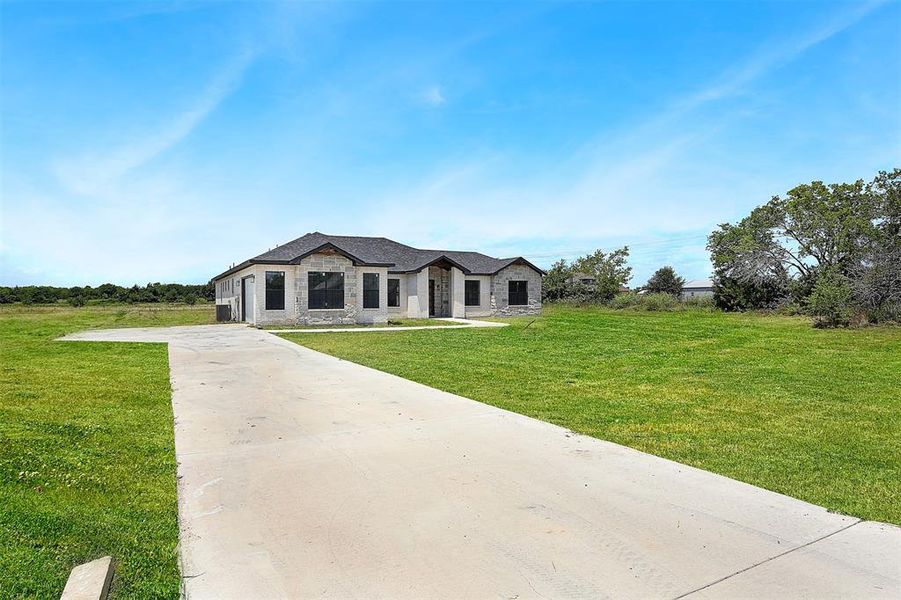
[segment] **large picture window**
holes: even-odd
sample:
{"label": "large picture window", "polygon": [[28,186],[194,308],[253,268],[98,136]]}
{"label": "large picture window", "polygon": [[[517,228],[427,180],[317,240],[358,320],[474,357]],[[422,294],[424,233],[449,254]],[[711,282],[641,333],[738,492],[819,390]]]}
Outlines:
{"label": "large picture window", "polygon": [[480,281],[476,280],[467,280],[465,283],[465,306],[480,306]]}
{"label": "large picture window", "polygon": [[285,306],[285,273],[282,271],[267,271],[265,274],[265,310],[284,310]]}
{"label": "large picture window", "polygon": [[400,279],[396,278],[389,278],[387,287],[388,297],[387,299],[388,307],[400,307]]}
{"label": "large picture window", "polygon": [[379,308],[379,273],[363,273],[363,309]]}
{"label": "large picture window", "polygon": [[309,292],[308,303],[308,309],[344,309],[344,272],[308,272],[308,288]]}
{"label": "large picture window", "polygon": [[528,300],[527,281],[508,281],[508,304],[512,306],[519,305],[528,305]]}

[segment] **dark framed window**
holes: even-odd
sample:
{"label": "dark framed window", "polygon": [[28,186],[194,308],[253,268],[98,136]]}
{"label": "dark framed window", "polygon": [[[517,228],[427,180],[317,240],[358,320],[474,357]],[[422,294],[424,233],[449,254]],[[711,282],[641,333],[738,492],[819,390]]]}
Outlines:
{"label": "dark framed window", "polygon": [[465,306],[480,306],[480,281],[476,280],[465,280]]}
{"label": "dark framed window", "polygon": [[508,305],[528,305],[528,300],[527,281],[522,280],[518,281],[508,281]]}
{"label": "dark framed window", "polygon": [[344,309],[344,272],[309,272],[308,277],[308,309]]}
{"label": "dark framed window", "polygon": [[375,308],[379,308],[379,273],[363,273],[363,309]]}
{"label": "dark framed window", "polygon": [[265,274],[265,310],[283,310],[285,307],[285,273],[281,271],[267,271]]}
{"label": "dark framed window", "polygon": [[400,307],[400,279],[394,278],[389,278],[387,289],[388,294],[387,303],[388,307]]}

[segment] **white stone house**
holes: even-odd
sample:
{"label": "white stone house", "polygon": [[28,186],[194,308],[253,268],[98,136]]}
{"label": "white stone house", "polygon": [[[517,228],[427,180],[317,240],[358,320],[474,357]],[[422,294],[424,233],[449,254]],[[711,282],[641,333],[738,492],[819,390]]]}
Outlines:
{"label": "white stone house", "polygon": [[245,322],[256,325],[386,323],[390,317],[405,318],[509,316],[540,313],[542,270],[521,257],[499,259],[475,252],[418,249],[384,238],[326,235],[315,231],[241,263],[214,277],[218,320]]}

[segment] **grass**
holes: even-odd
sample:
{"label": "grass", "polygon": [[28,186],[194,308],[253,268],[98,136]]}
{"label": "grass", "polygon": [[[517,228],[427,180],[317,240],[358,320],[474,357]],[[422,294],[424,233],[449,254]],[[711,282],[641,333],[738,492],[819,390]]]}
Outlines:
{"label": "grass", "polygon": [[498,329],[420,330],[397,335],[283,334],[286,338],[309,347],[476,400],[558,424],[566,428],[708,470],[865,519],[901,523],[901,328],[868,328],[856,330],[817,330],[806,319],[696,311],[657,313],[546,306],[543,317],[512,320],[512,327]]}
{"label": "grass", "polygon": [[325,329],[338,328],[392,327],[444,326],[458,325],[458,323],[437,318],[390,318],[387,323],[356,324],[338,325],[322,324],[324,325],[287,325],[265,326],[261,329],[276,331],[284,329],[314,329],[321,328]]}
{"label": "grass", "polygon": [[58,598],[73,565],[110,554],[118,562],[112,590],[115,598],[178,597],[180,583],[176,551],[178,537],[175,464],[170,389],[166,346],[161,344],[54,342],[55,338],[68,332],[98,327],[159,326],[213,322],[213,306],[136,306],[44,307],[3,306],[0,310],[0,598]]}

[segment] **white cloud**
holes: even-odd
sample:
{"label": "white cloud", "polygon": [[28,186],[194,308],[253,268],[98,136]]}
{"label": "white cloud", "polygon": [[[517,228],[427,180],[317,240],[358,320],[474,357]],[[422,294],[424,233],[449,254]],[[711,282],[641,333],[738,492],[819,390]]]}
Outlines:
{"label": "white cloud", "polygon": [[53,170],[61,184],[71,193],[88,196],[107,192],[116,181],[130,172],[148,163],[183,140],[232,93],[240,86],[245,72],[255,58],[255,52],[245,49],[224,65],[183,112],[167,118],[161,126],[136,139],[125,141],[111,152],[105,153],[90,151],[80,156],[58,159],[53,166]]}
{"label": "white cloud", "polygon": [[418,98],[421,102],[433,107],[437,107],[445,104],[446,99],[440,86],[436,85],[432,85],[423,90],[419,93]]}
{"label": "white cloud", "polygon": [[[717,158],[714,140],[747,110],[740,106],[728,110],[702,111],[710,103],[744,95],[757,80],[799,58],[803,53],[858,22],[880,4],[872,3],[846,9],[798,36],[768,42],[757,51],[730,66],[698,91],[673,100],[668,108],[634,125],[619,135],[593,139],[582,150],[517,177],[495,175],[515,168],[515,157],[505,161],[502,157],[477,155],[425,175],[417,185],[383,191],[363,220],[382,232],[420,243],[450,238],[460,243],[484,247],[485,239],[501,246],[507,240],[538,239],[593,239],[646,235],[650,232],[696,232],[710,229],[719,221],[732,217],[733,206],[723,204],[739,197],[764,199],[771,195],[777,172],[767,181],[755,180],[744,173],[731,171]],[[453,207],[436,219],[433,207]],[[711,169],[711,160],[717,160],[716,169]],[[703,251],[702,239],[695,246]]]}

